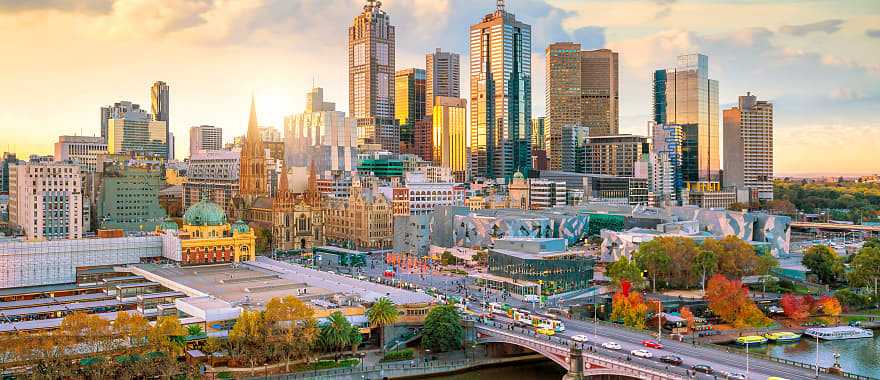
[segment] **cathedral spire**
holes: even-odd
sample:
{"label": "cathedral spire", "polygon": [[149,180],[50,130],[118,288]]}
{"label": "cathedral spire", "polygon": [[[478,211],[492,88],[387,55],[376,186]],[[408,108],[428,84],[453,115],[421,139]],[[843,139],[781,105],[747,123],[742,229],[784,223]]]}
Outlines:
{"label": "cathedral spire", "polygon": [[260,132],[258,124],[255,103],[255,98],[253,94],[252,95],[250,109],[249,119],[247,133],[247,140],[252,141],[257,141],[261,142]]}

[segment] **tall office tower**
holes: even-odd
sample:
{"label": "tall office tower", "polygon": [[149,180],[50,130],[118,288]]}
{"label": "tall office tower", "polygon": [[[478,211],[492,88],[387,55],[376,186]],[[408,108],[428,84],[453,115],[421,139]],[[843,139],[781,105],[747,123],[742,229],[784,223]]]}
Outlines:
{"label": "tall office tower", "polygon": [[67,161],[79,164],[82,172],[95,172],[97,168],[97,157],[103,154],[107,154],[107,145],[103,137],[81,136],[59,136],[59,140],[55,144],[55,151],[54,160],[62,162]]}
{"label": "tall office tower", "polygon": [[151,110],[154,120],[160,121],[164,121],[167,127],[167,132],[166,141],[168,141],[168,153],[166,156],[169,160],[173,160],[174,156],[173,145],[171,135],[171,129],[169,117],[169,87],[165,82],[157,81],[151,87]]}
{"label": "tall office tower", "polygon": [[83,227],[83,204],[81,180],[79,165],[75,164],[54,162],[43,162],[39,163],[23,163],[10,165],[9,184],[9,222],[19,227],[28,239],[76,239],[82,237]]}
{"label": "tall office tower", "polygon": [[434,108],[432,112],[433,126],[433,164],[450,169],[456,181],[465,182],[467,175],[467,103],[466,99],[437,96],[435,99]]}
{"label": "tall office tower", "polygon": [[266,165],[266,155],[261,133],[258,126],[254,99],[252,96],[247,133],[243,144],[240,156],[240,181],[239,192],[242,197],[246,197],[255,198],[259,196],[264,196],[269,195]]}
{"label": "tall office tower", "polygon": [[505,12],[503,0],[499,0],[496,11],[483,17],[480,22],[470,27],[470,130],[471,168],[472,178],[509,178],[518,170],[527,178],[531,167],[531,26],[515,19],[515,14]]}
{"label": "tall office tower", "polygon": [[344,112],[335,110],[335,104],[331,102],[324,102],[323,89],[316,87],[306,94],[307,99],[305,112],[288,116],[284,120],[284,134],[285,160],[290,166],[303,167],[311,166],[314,161],[317,173],[322,173],[326,171],[339,171],[350,172],[356,168],[357,144],[357,125],[355,119],[346,116]]}
{"label": "tall office tower", "polygon": [[0,161],[0,194],[9,194],[9,183],[10,165],[19,163],[15,153],[4,152],[3,155],[2,161]]}
{"label": "tall office tower", "polygon": [[561,140],[557,149],[560,153],[562,162],[561,171],[576,173],[585,173],[586,167],[586,147],[590,140],[589,133],[589,128],[576,124],[562,126],[561,131]]}
{"label": "tall office tower", "polygon": [[187,209],[194,204],[198,202],[205,196],[211,201],[220,205],[229,213],[233,210],[233,199],[238,198],[240,179],[240,152],[229,150],[199,151],[190,157],[187,173],[187,179],[183,186],[183,209]]}
{"label": "tall office tower", "polygon": [[537,117],[532,119],[531,126],[531,133],[532,137],[531,142],[531,146],[533,153],[537,150],[545,150],[546,148],[544,136],[545,130],[545,117]]}
{"label": "tall office tower", "polygon": [[773,200],[773,104],[766,101],[759,101],[756,96],[748,92],[745,96],[740,96],[738,106],[723,111],[724,129],[724,169],[723,178],[725,187],[734,186],[740,189],[746,189],[760,200]]}
{"label": "tall office tower", "polygon": [[168,158],[169,147],[167,124],[163,121],[153,120],[150,114],[138,108],[134,108],[117,117],[107,119],[107,151],[112,154],[133,153]]}
{"label": "tall office tower", "polygon": [[681,172],[686,188],[704,191],[718,190],[720,180],[718,82],[708,78],[708,57],[702,53],[678,56],[678,64],[675,68],[656,70],[653,79],[653,105],[654,121],[659,124],[679,124],[682,128]]}
{"label": "tall office tower", "polygon": [[215,150],[219,150],[223,148],[222,134],[222,130],[223,129],[208,125],[192,126],[189,132],[190,144],[189,153],[191,158],[196,152],[202,151]]}
{"label": "tall office tower", "polygon": [[638,171],[637,164],[650,151],[647,137],[632,135],[617,135],[615,136],[594,136],[590,137],[585,150],[585,168],[584,173],[606,175],[621,177],[636,177]]}
{"label": "tall office tower", "polygon": [[403,153],[415,153],[414,144],[414,127],[416,122],[425,118],[425,95],[426,97],[425,89],[426,85],[425,70],[414,68],[400,70],[395,73],[395,117],[400,129],[400,151]]}
{"label": "tall office tower", "polygon": [[653,192],[655,201],[657,205],[674,204],[679,204],[683,183],[681,171],[681,159],[682,129],[681,125],[670,125],[658,124],[650,122],[651,137],[650,176],[649,191]]}
{"label": "tall office tower", "polygon": [[137,103],[135,104],[129,101],[120,101],[112,105],[100,108],[101,130],[101,136],[106,140],[108,136],[107,129],[108,131],[108,120],[123,117],[127,112],[131,111],[139,113],[144,112]]}
{"label": "tall office tower", "polygon": [[545,99],[547,111],[546,122],[546,136],[551,170],[560,170],[563,165],[561,151],[553,150],[560,147],[562,127],[568,125],[580,125],[588,128],[591,136],[617,135],[619,127],[618,53],[606,49],[582,51],[580,44],[567,42],[550,44],[546,50],[547,61]]}
{"label": "tall office tower", "polygon": [[359,131],[359,143],[364,144],[380,144],[382,149],[395,153],[400,152],[400,131],[394,119],[395,106],[394,82],[395,68],[395,28],[390,23],[390,18],[381,7],[381,2],[376,0],[367,0],[362,13],[355,18],[352,25],[348,30],[349,96],[349,111],[356,120]]}
{"label": "tall office tower", "polygon": [[460,98],[460,56],[458,53],[444,52],[438,47],[435,52],[426,54],[426,91],[425,89],[426,114],[430,115],[432,111],[434,103],[434,97],[441,96],[455,98]]}

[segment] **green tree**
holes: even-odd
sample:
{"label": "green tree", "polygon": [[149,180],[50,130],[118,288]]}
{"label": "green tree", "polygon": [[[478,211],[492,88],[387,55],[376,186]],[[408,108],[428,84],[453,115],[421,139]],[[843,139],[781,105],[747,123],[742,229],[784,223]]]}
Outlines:
{"label": "green tree", "polygon": [[422,344],[436,352],[443,352],[460,349],[462,342],[463,330],[460,317],[455,307],[451,305],[441,305],[432,309],[426,317],[424,327],[422,331]]}
{"label": "green tree", "polygon": [[850,271],[848,275],[848,279],[851,286],[864,287],[873,289],[875,303],[880,293],[877,288],[880,287],[880,248],[870,247],[863,247],[853,258],[850,265]]}
{"label": "green tree", "polygon": [[656,238],[650,241],[642,243],[634,254],[634,258],[637,264],[641,269],[646,270],[651,277],[652,291],[656,293],[656,279],[658,274],[667,272],[670,269],[671,259],[662,242]]}
{"label": "green tree", "polygon": [[320,332],[318,340],[323,348],[328,351],[337,352],[342,350],[351,346],[352,332],[353,327],[344,315],[340,312],[336,311],[329,316],[327,322],[321,325]]}
{"label": "green tree", "polygon": [[616,287],[620,287],[621,281],[629,281],[635,288],[641,288],[644,281],[641,270],[635,261],[631,261],[625,257],[621,257],[621,258],[607,267],[606,274],[612,281]]}
{"label": "green tree", "polygon": [[370,325],[379,329],[379,343],[384,351],[384,328],[389,325],[396,323],[400,316],[400,312],[394,302],[388,298],[382,297],[373,304],[367,311],[367,317]]}
{"label": "green tree", "polygon": [[829,247],[825,245],[815,245],[808,248],[804,254],[802,264],[812,273],[817,277],[820,283],[825,284],[831,284],[835,283],[837,279],[843,272],[842,262],[835,252]]}
{"label": "green tree", "polygon": [[708,274],[712,273],[717,269],[718,263],[717,255],[712,251],[702,249],[695,259],[692,266],[693,270],[701,274],[701,278],[700,282],[703,295],[705,295],[705,291]]}

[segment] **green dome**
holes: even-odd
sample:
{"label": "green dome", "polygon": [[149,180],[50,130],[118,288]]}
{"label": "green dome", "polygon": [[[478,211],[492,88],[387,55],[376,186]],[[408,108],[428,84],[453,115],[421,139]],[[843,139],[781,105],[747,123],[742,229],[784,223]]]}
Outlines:
{"label": "green dome", "polygon": [[184,221],[187,225],[196,226],[218,226],[226,224],[226,216],[224,210],[217,204],[205,199],[203,199],[198,202],[187,209],[184,215]]}
{"label": "green dome", "polygon": [[232,225],[232,230],[239,233],[246,233],[250,231],[250,229],[248,225],[243,221],[239,219]]}
{"label": "green dome", "polygon": [[523,179],[525,178],[523,174],[519,171],[516,171],[513,176],[513,179]]}
{"label": "green dome", "polygon": [[175,222],[169,218],[167,218],[159,225],[159,229],[164,231],[167,230],[175,230],[179,229],[179,227],[176,222]]}

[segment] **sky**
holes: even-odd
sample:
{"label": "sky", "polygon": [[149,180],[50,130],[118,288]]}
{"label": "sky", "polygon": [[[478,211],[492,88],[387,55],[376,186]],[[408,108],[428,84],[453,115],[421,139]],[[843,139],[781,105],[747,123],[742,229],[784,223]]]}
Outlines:
{"label": "sky", "polygon": [[[256,97],[259,124],[282,128],[284,115],[303,112],[305,93],[314,83],[325,89],[325,97],[347,112],[347,28],[365,1],[359,0],[0,0],[0,151],[50,154],[58,135],[99,135],[99,107],[121,100],[131,100],[149,109],[149,86],[162,79],[171,86],[171,128],[176,137],[177,158],[187,155],[189,126],[206,124],[222,127],[226,141],[245,132],[251,93]],[[710,77],[719,81],[721,109],[731,107],[747,91],[774,103],[776,175],[866,174],[880,172],[880,163],[874,150],[880,140],[880,1],[858,1],[660,0],[507,0],[507,10],[533,27],[533,116],[544,116],[545,47],[552,42],[571,41],[582,43],[584,49],[609,48],[619,52],[621,133],[646,134],[651,111],[651,73],[656,69],[674,66],[678,55],[698,52],[709,55]],[[467,97],[467,29],[483,15],[494,10],[495,0],[384,0],[382,7],[389,13],[397,35],[396,62],[399,69],[424,66],[424,54],[437,48],[462,53],[462,97]]]}

